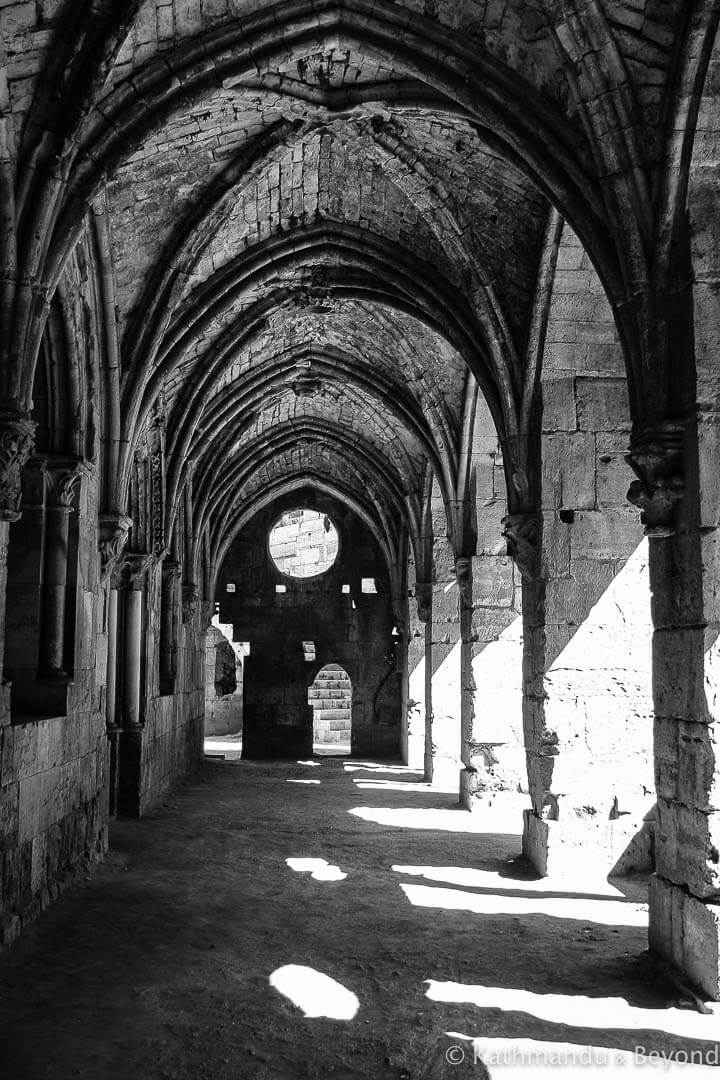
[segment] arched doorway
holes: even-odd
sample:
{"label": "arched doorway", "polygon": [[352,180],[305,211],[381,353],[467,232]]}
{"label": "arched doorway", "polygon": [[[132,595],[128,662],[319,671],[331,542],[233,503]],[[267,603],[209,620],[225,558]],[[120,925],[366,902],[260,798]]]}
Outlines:
{"label": "arched doorway", "polygon": [[313,708],[313,750],[317,753],[350,753],[351,743],[352,688],[350,679],[346,671],[338,664],[329,664],[320,669],[308,691],[308,702]]}

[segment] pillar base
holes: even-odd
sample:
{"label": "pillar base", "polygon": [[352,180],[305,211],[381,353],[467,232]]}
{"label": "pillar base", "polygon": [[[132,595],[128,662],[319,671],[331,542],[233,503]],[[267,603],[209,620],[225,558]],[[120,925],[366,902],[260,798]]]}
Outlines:
{"label": "pillar base", "polygon": [[538,818],[530,808],[524,811],[522,847],[523,854],[542,876],[576,876],[580,874],[594,878],[652,869],[652,848],[651,837],[652,823],[634,815],[624,815],[616,819],[586,817],[562,820],[549,820]]}
{"label": "pillar base", "polygon": [[676,885],[656,873],[650,877],[649,900],[649,949],[671,963],[710,1000],[720,1001],[720,903],[707,903],[692,896],[684,887]]}

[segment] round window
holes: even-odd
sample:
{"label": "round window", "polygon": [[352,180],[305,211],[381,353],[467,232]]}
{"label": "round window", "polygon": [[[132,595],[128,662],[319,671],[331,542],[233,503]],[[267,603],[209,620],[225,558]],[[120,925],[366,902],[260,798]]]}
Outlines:
{"label": "round window", "polygon": [[283,575],[295,578],[309,578],[325,573],[334,563],[338,554],[339,540],[337,530],[328,516],[320,512],[307,509],[298,509],[285,512],[275,524],[269,533],[269,551],[274,564]]}

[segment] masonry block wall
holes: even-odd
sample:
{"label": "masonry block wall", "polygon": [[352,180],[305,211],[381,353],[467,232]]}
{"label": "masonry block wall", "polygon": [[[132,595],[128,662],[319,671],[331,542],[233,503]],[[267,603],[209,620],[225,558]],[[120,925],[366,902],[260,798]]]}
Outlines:
{"label": "masonry block wall", "polygon": [[625,500],[633,475],[624,459],[629,436],[626,380],[612,315],[595,272],[575,235],[566,225],[562,237],[548,322],[542,381],[542,564],[539,578],[524,589],[525,671],[525,729],[532,810],[526,813],[524,851],[543,872],[562,869],[581,858],[594,867],[649,866],[651,858],[649,828],[644,819],[653,806],[650,594],[646,543],[636,513]]}
{"label": "masonry block wall", "polygon": [[424,771],[427,715],[431,707],[428,682],[431,665],[426,662],[432,628],[431,623],[425,622],[419,617],[416,595],[417,571],[415,557],[412,552],[409,557],[407,579],[409,599],[407,624],[408,628],[407,647],[408,686],[407,713],[404,726],[405,738],[404,755],[410,768]]}
{"label": "masonry block wall", "polygon": [[[400,750],[400,681],[395,662],[392,632],[394,623],[388,575],[375,540],[354,513],[313,492],[299,493],[259,513],[235,540],[219,573],[216,596],[221,622],[233,624],[235,640],[250,642],[250,651],[245,662],[244,687],[243,755],[249,758],[298,756],[312,752],[312,711],[307,693],[321,667],[338,662],[349,675],[352,686],[352,753],[360,755],[398,754]],[[269,557],[268,534],[282,512],[302,505],[328,514],[340,534],[340,550],[334,566],[318,577],[292,578],[281,575]],[[378,593],[362,593],[362,578],[373,579]],[[307,659],[303,643],[312,643],[313,660]],[[284,592],[275,591],[278,585],[286,587]]]}
{"label": "masonry block wall", "polygon": [[[36,689],[32,716],[11,705],[12,686],[0,722],[0,858],[2,869],[2,906],[0,910],[0,942],[12,943],[26,921],[34,917],[81,869],[104,854],[107,845],[108,803],[108,747],[104,709],[105,689],[102,668],[106,645],[103,622],[103,594],[99,587],[97,540],[96,477],[84,476],[78,488],[72,510],[78,546],[72,581],[72,624],[66,645],[72,655],[73,671],[65,676],[38,677],[38,655],[34,654]],[[13,594],[11,621],[16,635],[23,620],[22,598]],[[24,535],[22,519],[10,527],[11,546],[13,529]],[[12,669],[5,674],[12,679]]]}
{"label": "masonry block wall", "polygon": [[651,579],[653,584],[655,737],[658,808],[656,873],[651,877],[649,938],[652,949],[682,969],[707,995],[720,1000],[720,739],[720,486],[718,482],[720,455],[720,414],[718,410],[718,357],[720,346],[720,192],[716,181],[720,164],[720,40],[718,36],[699,110],[688,192],[691,268],[690,312],[673,312],[674,320],[682,326],[682,316],[693,318],[697,383],[697,421],[688,441],[692,448],[686,481],[686,500],[677,529],[650,538]]}
{"label": "masonry block wall", "polygon": [[477,771],[464,802],[469,809],[481,804],[484,793],[498,790],[527,790],[527,776],[522,721],[522,591],[520,574],[508,552],[502,533],[502,519],[507,512],[506,487],[502,455],[490,413],[482,398],[478,402],[473,440],[474,497],[477,528],[476,554],[472,561],[472,614],[469,646],[472,666],[473,702],[471,764]]}
{"label": "masonry block wall", "polygon": [[446,512],[436,479],[432,491],[432,575],[433,579],[431,621],[431,738],[426,748],[425,775],[438,784],[458,787],[461,764],[461,718],[462,704],[461,623],[454,548],[448,532]]}

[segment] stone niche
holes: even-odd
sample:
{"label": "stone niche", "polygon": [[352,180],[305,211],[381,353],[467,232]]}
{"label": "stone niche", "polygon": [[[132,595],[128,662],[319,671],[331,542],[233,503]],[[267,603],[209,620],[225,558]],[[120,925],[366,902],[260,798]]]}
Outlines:
{"label": "stone niche", "polygon": [[[319,670],[328,664],[340,664],[348,674],[352,688],[351,751],[354,755],[394,756],[400,753],[401,684],[393,637],[394,624],[388,571],[376,540],[356,514],[333,499],[308,489],[298,491],[258,513],[236,538],[220,571],[216,593],[221,623],[233,625],[233,640],[249,642],[249,653],[244,662],[243,756],[247,758],[290,758],[311,754],[313,742],[313,711],[307,695]],[[283,574],[269,552],[269,534],[282,515],[304,508],[320,513],[338,535],[337,552],[330,568],[320,574],[309,574],[306,561],[302,577]]]}

